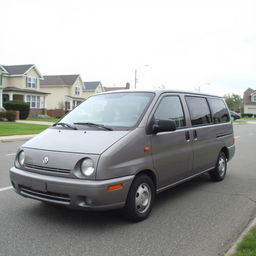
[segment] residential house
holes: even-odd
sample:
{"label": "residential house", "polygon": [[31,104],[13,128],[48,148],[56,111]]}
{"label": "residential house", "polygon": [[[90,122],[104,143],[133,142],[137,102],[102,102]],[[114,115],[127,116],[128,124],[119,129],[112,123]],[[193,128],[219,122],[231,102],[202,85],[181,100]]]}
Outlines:
{"label": "residential house", "polygon": [[92,95],[98,93],[104,92],[105,91],[103,86],[102,85],[100,81],[93,81],[89,82],[84,82],[83,95],[86,99],[87,98]]}
{"label": "residential house", "polygon": [[106,92],[111,91],[121,90],[130,89],[130,84],[131,83],[127,82],[125,87],[104,87],[104,89]]}
{"label": "residential house", "polygon": [[84,101],[85,97],[83,95],[83,91],[84,85],[80,75],[76,74],[74,75],[50,75],[44,76],[44,79],[40,81],[41,90],[46,93],[51,93],[48,97],[47,106],[47,114],[54,117],[60,117],[66,112],[71,110]]}
{"label": "residential house", "polygon": [[3,111],[4,111],[3,104],[3,84],[2,86],[3,80],[3,75],[7,73],[7,72],[4,68],[4,67],[0,65],[0,112]]}
{"label": "residential house", "polygon": [[1,65],[1,71],[0,82],[3,87],[3,102],[15,100],[22,101],[26,102],[30,104],[30,111],[29,116],[34,117],[40,114],[46,114],[47,102],[47,97],[48,93],[40,91],[40,85],[39,81],[43,78],[41,74],[37,68],[34,64],[29,64],[27,65],[12,65],[8,66],[4,65]]}
{"label": "residential house", "polygon": [[252,114],[256,115],[256,90],[254,90],[250,88],[248,88],[244,93],[243,97],[244,109],[244,113],[247,114]]}

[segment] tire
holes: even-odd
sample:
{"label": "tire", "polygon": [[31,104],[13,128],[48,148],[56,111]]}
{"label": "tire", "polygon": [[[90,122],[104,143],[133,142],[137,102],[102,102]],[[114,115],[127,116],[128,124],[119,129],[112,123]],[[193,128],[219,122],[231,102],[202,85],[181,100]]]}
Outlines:
{"label": "tire", "polygon": [[215,168],[209,172],[210,177],[212,181],[218,182],[224,180],[225,176],[226,176],[227,168],[227,158],[224,152],[222,151],[221,151],[218,158]]}
{"label": "tire", "polygon": [[155,188],[154,184],[152,180],[148,175],[142,174],[135,178],[131,186],[127,197],[126,204],[123,210],[123,216],[127,219],[134,222],[138,222],[143,220],[147,218],[152,210],[153,204],[155,197]]}

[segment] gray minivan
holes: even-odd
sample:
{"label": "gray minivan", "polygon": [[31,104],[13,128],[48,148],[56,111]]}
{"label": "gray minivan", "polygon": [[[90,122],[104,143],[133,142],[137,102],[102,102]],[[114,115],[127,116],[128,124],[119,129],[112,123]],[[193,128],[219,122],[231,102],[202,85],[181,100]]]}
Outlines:
{"label": "gray minivan", "polygon": [[123,208],[124,215],[131,220],[138,221],[147,218],[151,211],[156,194],[169,188],[203,173],[208,172],[212,181],[222,181],[225,177],[227,169],[227,163],[234,155],[235,151],[234,134],[229,112],[224,100],[220,97],[198,93],[165,90],[147,91],[139,91],[125,90],[98,94],[90,97],[52,126],[24,144],[19,148],[15,160],[15,166],[10,169],[10,178],[15,191],[22,196],[73,208],[100,210]]}

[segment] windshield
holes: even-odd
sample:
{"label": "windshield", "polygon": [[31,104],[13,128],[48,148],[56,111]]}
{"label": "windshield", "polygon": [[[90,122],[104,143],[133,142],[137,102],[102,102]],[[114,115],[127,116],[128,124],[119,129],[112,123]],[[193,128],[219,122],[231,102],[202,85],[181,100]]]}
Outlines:
{"label": "windshield", "polygon": [[130,128],[136,125],[149,103],[154,95],[153,93],[133,92],[116,93],[97,95],[89,98],[77,107],[63,118],[60,122],[69,124],[73,125],[84,125],[95,124],[102,125],[108,127]]}

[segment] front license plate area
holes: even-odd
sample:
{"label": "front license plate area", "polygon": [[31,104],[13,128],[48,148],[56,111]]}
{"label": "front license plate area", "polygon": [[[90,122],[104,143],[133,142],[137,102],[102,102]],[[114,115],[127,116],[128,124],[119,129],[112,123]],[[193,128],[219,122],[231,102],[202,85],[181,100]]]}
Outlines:
{"label": "front license plate area", "polygon": [[43,192],[47,192],[47,187],[46,183],[41,181],[33,180],[31,185],[32,189]]}

